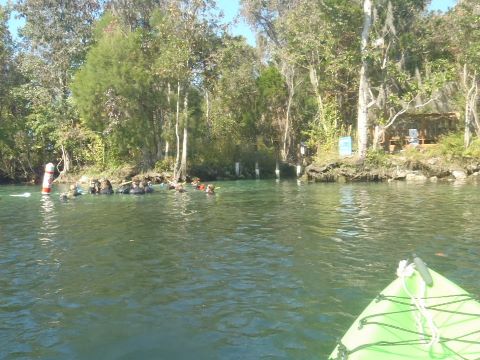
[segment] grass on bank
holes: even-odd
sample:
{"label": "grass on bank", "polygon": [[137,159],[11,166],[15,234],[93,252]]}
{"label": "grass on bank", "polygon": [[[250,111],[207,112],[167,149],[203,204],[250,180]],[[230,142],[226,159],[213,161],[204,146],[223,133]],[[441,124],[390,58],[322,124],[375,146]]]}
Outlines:
{"label": "grass on bank", "polygon": [[[466,151],[463,145],[463,133],[453,133],[440,138],[438,143],[427,147],[410,148],[391,154],[381,149],[369,149],[363,165],[371,168],[386,169],[398,166],[414,167],[418,164],[426,162],[433,162],[437,165],[447,167],[454,163],[461,165],[472,159],[480,159],[480,139],[476,138]],[[150,174],[169,174],[173,165],[173,158],[168,161],[159,161],[150,172],[142,173],[132,164],[117,165],[104,168],[93,166],[77,170],[64,179],[65,183],[77,181],[82,175],[91,178],[107,178],[117,182],[137,176],[141,177]],[[255,161],[259,162],[262,177],[275,177],[275,152],[263,149],[260,151],[248,151],[244,149],[240,160],[242,167],[242,178],[255,178]],[[190,171],[191,176],[198,176],[207,181],[214,178],[221,179],[227,179],[235,174],[234,162],[224,158],[216,158],[209,161],[199,161],[192,160]],[[344,158],[339,158],[337,145],[333,144],[328,149],[324,147],[316,154],[306,159],[306,164],[313,162],[321,165],[337,162],[342,162],[343,166],[355,168],[359,163],[355,156]],[[287,164],[281,164],[281,174],[285,176],[295,176],[294,167]]]}
{"label": "grass on bank", "polygon": [[[467,149],[464,148],[464,142],[463,133],[451,133],[440,138],[437,144],[433,144],[426,147],[419,146],[417,147],[408,147],[398,152],[393,153],[389,153],[381,149],[369,149],[365,159],[364,165],[380,168],[385,168],[398,165],[399,162],[419,162],[434,159],[438,162],[446,163],[458,162],[460,163],[466,160],[477,159],[480,161],[480,138],[475,138]],[[355,166],[358,161],[355,156],[347,158],[340,158],[338,154],[338,149],[336,148],[325,149],[314,156],[313,161],[320,164],[336,162],[341,162],[350,165]]]}

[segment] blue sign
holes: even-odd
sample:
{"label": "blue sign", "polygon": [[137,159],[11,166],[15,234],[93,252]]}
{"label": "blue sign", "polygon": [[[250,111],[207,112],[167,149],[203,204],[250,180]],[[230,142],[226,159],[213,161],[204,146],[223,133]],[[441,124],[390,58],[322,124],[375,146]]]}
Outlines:
{"label": "blue sign", "polygon": [[409,129],[409,140],[410,144],[414,145],[418,145],[419,143],[418,134],[418,130],[416,129]]}
{"label": "blue sign", "polygon": [[339,142],[339,154],[341,157],[350,156],[352,155],[352,140],[350,136],[345,136],[347,137],[340,137]]}

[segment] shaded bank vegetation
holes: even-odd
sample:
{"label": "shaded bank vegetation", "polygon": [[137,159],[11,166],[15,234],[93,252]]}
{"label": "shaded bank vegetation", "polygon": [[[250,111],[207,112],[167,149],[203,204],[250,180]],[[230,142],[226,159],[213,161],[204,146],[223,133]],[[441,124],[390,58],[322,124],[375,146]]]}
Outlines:
{"label": "shaded bank vegetation", "polygon": [[[40,0],[19,0],[8,7],[0,6],[0,181],[28,181],[38,179],[45,163],[53,161],[62,175],[87,168],[104,171],[131,165],[138,171],[170,171],[177,180],[189,174],[215,177],[234,172],[234,164],[238,161],[253,172],[256,161],[273,174],[276,164],[296,164],[301,157],[299,150],[301,142],[307,144],[313,161],[335,150],[340,136],[353,136],[356,157],[361,161],[370,159],[382,148],[381,137],[404,115],[432,112],[456,112],[459,120],[457,138],[461,138],[461,156],[478,156],[476,140],[480,134],[479,104],[480,30],[480,7],[476,0],[464,0],[447,13],[427,13],[428,0],[333,0],[315,1],[241,0],[242,15],[257,34],[257,44],[252,48],[244,38],[231,36],[212,0],[178,0],[106,1],[90,0],[47,2]],[[10,34],[7,24],[12,12],[26,21],[17,40]]]}

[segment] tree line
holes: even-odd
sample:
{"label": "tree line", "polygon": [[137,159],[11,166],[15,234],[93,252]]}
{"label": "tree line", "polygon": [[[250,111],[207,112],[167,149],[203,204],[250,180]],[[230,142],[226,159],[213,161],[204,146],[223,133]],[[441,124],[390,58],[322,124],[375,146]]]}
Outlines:
{"label": "tree line", "polygon": [[[214,0],[82,0],[70,1],[18,0],[0,8],[0,180],[30,180],[42,172],[43,165],[52,160],[63,174],[87,166],[104,169],[133,164],[140,170],[171,170],[178,179],[197,169],[231,170],[235,161],[272,163],[297,161],[301,142],[317,153],[328,152],[336,146],[339,136],[349,135],[356,139],[355,148],[360,159],[377,146],[383,134],[404,113],[455,111],[460,114],[465,148],[480,135],[480,120],[478,115],[480,52],[480,6],[477,0],[459,0],[457,5],[446,13],[428,12],[428,0],[241,0],[241,15],[256,33],[256,47],[249,45],[244,37],[231,35]],[[12,15],[24,20],[17,39],[9,32],[8,20]]]}

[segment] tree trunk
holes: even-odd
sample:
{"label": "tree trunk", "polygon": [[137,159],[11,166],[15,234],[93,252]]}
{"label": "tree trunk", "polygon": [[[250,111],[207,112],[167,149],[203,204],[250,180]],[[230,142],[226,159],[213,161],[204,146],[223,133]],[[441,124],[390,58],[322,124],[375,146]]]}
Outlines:
{"label": "tree trunk", "polygon": [[167,110],[165,115],[166,129],[165,150],[165,158],[167,161],[169,157],[170,143],[167,137],[170,135],[171,121],[171,114],[170,110],[171,98],[171,86],[170,82],[168,82],[167,89],[167,98],[168,110]]}
{"label": "tree trunk", "polygon": [[287,106],[284,124],[284,132],[282,142],[283,143],[282,150],[282,160],[285,161],[287,160],[289,154],[290,136],[290,120],[291,106],[295,92],[294,83],[295,70],[292,65],[291,67],[286,63],[283,70],[284,76],[286,80],[288,93]]}
{"label": "tree trunk", "polygon": [[376,125],[375,128],[373,142],[373,147],[374,149],[378,149],[380,148],[380,144],[384,142],[385,138],[385,129],[384,127],[380,125]]}
{"label": "tree trunk", "polygon": [[183,134],[182,155],[181,159],[180,170],[178,176],[179,180],[181,177],[182,179],[186,178],[187,172],[187,154],[188,132],[188,96],[186,92],[184,100],[184,113]]}
{"label": "tree trunk", "polygon": [[207,137],[210,138],[211,132],[211,127],[212,127],[210,119],[210,107],[209,94],[208,90],[205,90],[205,94],[206,112],[206,117],[207,133]]}
{"label": "tree trunk", "polygon": [[324,111],[324,107],[323,100],[321,94],[319,90],[319,83],[318,76],[316,70],[313,65],[310,65],[309,74],[310,82],[311,84],[317,99],[317,116],[319,124],[323,129],[326,133],[326,129],[325,122],[323,121]]}
{"label": "tree trunk", "polygon": [[176,115],[175,131],[176,137],[176,159],[174,167],[174,172],[173,176],[176,181],[178,178],[177,174],[179,169],[180,157],[180,147],[179,126],[179,122],[180,102],[179,104],[180,98],[180,82],[177,82],[177,94]]}
{"label": "tree trunk", "polygon": [[368,136],[368,106],[367,102],[368,98],[368,81],[367,74],[368,64],[366,59],[367,51],[368,38],[372,21],[371,13],[372,11],[372,4],[371,0],[364,0],[364,5],[363,9],[364,15],[364,21],[361,42],[361,46],[362,64],[360,72],[359,91],[357,123],[358,149],[358,155],[360,159],[364,159],[366,155]]}
{"label": "tree trunk", "polygon": [[[60,161],[57,165],[57,170],[59,170],[60,174],[59,175],[54,181],[59,181],[70,171],[70,167],[71,161],[70,156],[63,145],[61,145],[62,157]],[[63,162],[63,168],[60,172],[59,167]]]}
{"label": "tree trunk", "polygon": [[475,83],[475,89],[474,94],[472,98],[472,113],[474,121],[475,127],[475,129],[477,137],[480,137],[480,121],[478,112],[477,108],[478,100],[478,91],[479,85],[477,80]]}
{"label": "tree trunk", "polygon": [[470,146],[472,138],[471,130],[472,124],[472,120],[475,107],[477,94],[476,87],[476,73],[474,73],[472,81],[471,86],[469,85],[468,80],[468,73],[467,64],[464,64],[463,79],[466,92],[465,107],[465,113],[464,145],[465,150]]}
{"label": "tree trunk", "polygon": [[464,148],[467,149],[470,145],[472,139],[471,130],[471,124],[470,103],[470,91],[469,91],[466,99],[465,106],[465,122],[464,127],[465,125],[464,134]]}
{"label": "tree trunk", "polygon": [[154,118],[155,130],[155,162],[156,162],[162,158],[162,144],[161,133],[162,125],[164,118],[163,113],[164,112],[160,109],[153,113]]}
{"label": "tree trunk", "polygon": [[165,159],[167,160],[169,156],[169,142],[167,139],[165,142]]}
{"label": "tree trunk", "polygon": [[62,145],[61,144],[62,154],[62,158],[64,165],[62,172],[64,174],[68,173],[70,170],[71,160],[68,151],[66,151],[64,146]]}
{"label": "tree trunk", "polygon": [[285,122],[285,126],[283,140],[283,161],[287,161],[289,153],[290,143],[290,112],[294,93],[292,88],[292,91],[289,93],[287,105],[287,109]]}

